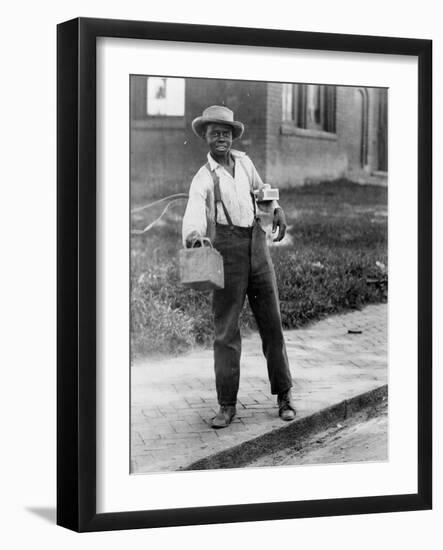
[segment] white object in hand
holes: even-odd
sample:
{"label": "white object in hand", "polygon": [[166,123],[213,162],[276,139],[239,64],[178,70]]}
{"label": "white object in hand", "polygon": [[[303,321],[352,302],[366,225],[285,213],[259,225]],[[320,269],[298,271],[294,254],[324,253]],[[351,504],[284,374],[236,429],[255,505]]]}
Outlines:
{"label": "white object in hand", "polygon": [[279,190],[276,188],[271,188],[271,184],[264,184],[261,188],[255,191],[255,195],[258,202],[266,202],[275,200],[279,200]]}

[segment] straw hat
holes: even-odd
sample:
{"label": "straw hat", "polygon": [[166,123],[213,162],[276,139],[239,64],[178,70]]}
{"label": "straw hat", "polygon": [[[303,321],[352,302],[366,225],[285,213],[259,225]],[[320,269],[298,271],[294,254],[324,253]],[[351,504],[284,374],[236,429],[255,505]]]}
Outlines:
{"label": "straw hat", "polygon": [[234,112],[227,107],[214,105],[207,108],[203,111],[202,116],[195,118],[192,122],[192,129],[197,136],[202,138],[204,137],[203,133],[207,124],[214,123],[226,124],[232,128],[233,138],[234,139],[240,138],[244,131],[244,127],[243,123],[234,120]]}

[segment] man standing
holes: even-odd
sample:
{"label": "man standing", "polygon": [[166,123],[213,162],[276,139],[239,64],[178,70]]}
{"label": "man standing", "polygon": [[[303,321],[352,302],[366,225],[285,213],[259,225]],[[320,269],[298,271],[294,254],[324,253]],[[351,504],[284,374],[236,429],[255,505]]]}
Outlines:
{"label": "man standing", "polygon": [[[266,241],[266,233],[262,228],[253,191],[262,187],[263,183],[252,162],[245,153],[231,149],[232,142],[243,134],[244,124],[234,120],[233,111],[223,106],[210,106],[191,123],[195,134],[206,141],[209,149],[206,164],[199,169],[191,184],[188,202],[183,221],[183,241],[187,247],[192,247],[199,238],[207,234],[223,258],[225,279],[224,288],[213,292],[213,305],[215,336],[214,345],[214,362],[217,396],[220,408],[212,423],[213,428],[222,428],[228,426],[235,415],[240,373],[241,340],[239,326],[239,317],[247,296],[259,329],[271,387],[271,393],[277,396],[280,417],[284,420],[294,420],[295,410],[291,395],[292,382],[282,329],[277,287],[274,269]],[[278,203],[273,200],[273,231],[278,231],[275,241],[283,240],[286,229],[285,215]]]}

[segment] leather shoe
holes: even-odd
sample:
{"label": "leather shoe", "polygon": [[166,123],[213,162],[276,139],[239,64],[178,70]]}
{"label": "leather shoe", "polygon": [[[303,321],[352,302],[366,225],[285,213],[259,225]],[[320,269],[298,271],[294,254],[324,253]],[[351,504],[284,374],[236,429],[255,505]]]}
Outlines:
{"label": "leather shoe", "polygon": [[296,415],[296,410],[293,402],[292,397],[291,389],[288,390],[278,395],[278,401],[277,399],[279,410],[279,415],[282,420],[289,421],[293,421]]}
{"label": "leather shoe", "polygon": [[232,405],[221,405],[217,415],[213,418],[212,423],[212,427],[217,429],[227,427],[231,422],[236,413],[236,407]]}

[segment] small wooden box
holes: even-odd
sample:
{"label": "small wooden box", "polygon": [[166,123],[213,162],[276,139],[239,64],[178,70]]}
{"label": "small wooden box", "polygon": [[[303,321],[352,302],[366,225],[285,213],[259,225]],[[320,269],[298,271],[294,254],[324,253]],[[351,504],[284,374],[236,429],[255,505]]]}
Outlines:
{"label": "small wooden box", "polygon": [[273,188],[268,184],[264,184],[264,186],[255,192],[256,200],[259,202],[266,202],[275,200],[279,200],[279,191],[277,188]]}
{"label": "small wooden box", "polygon": [[180,250],[179,255],[179,262],[180,280],[183,285],[189,288],[203,291],[224,288],[224,280],[223,259],[220,253],[212,247],[209,239],[203,239],[203,244],[209,241],[209,246],[203,246],[196,248],[188,248]]}

